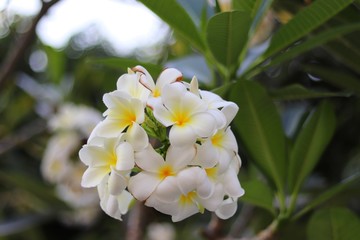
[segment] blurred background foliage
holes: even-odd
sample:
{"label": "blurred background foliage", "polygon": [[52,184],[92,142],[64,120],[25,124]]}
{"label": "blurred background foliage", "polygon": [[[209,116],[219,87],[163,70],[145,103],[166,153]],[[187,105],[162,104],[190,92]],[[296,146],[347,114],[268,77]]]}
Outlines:
{"label": "blurred background foliage", "polygon": [[[224,236],[237,239],[254,236],[258,239],[350,239],[360,239],[360,185],[359,181],[360,157],[360,26],[359,1],[343,0],[277,0],[273,1],[249,0],[218,1],[164,0],[139,0],[174,30],[167,33],[170,40],[136,50],[129,56],[118,56],[107,41],[89,41],[91,35],[81,32],[72,37],[65,48],[57,49],[43,44],[36,35],[23,42],[37,16],[27,17],[9,14],[5,9],[1,11],[0,42],[1,72],[14,54],[19,54],[9,74],[0,79],[0,239],[132,239],[126,234],[131,225],[131,210],[120,223],[102,213],[90,224],[77,224],[63,220],[60,215],[73,209],[55,194],[54,186],[43,179],[40,166],[47,143],[52,134],[47,127],[47,121],[66,102],[86,105],[103,112],[102,94],[114,90],[117,78],[131,67],[142,65],[156,78],[165,67],[177,67],[184,75],[184,80],[190,80],[195,74],[201,82],[201,88],[211,90],[239,105],[239,112],[232,126],[239,142],[239,149],[243,164],[239,177],[246,193],[239,201],[238,213],[229,220],[221,221],[208,213],[194,216],[177,224],[158,226],[157,231],[151,224],[142,228],[144,239],[153,239],[150,231],[163,233],[166,226],[176,233],[175,239],[216,239]],[[148,209],[146,219],[152,223],[169,223],[168,217]],[[43,6],[56,7],[56,0],[42,2]]]}

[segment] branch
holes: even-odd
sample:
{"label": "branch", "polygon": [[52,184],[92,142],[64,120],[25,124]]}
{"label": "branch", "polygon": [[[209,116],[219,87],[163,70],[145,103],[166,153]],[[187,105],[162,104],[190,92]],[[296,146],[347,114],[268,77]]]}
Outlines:
{"label": "branch", "polygon": [[17,41],[13,45],[8,52],[7,56],[3,59],[2,65],[0,69],[0,90],[1,90],[6,81],[10,78],[11,74],[15,71],[17,66],[20,61],[24,56],[26,51],[35,39],[36,33],[36,28],[38,23],[41,19],[48,11],[53,5],[61,0],[51,0],[53,1],[46,2],[42,1],[42,7],[38,15],[34,18],[32,23],[28,31],[22,35],[20,35]]}
{"label": "branch", "polygon": [[149,215],[151,215],[150,208],[146,207],[143,202],[137,201],[132,210],[131,208],[127,225],[126,240],[140,240],[144,239],[144,234],[146,227],[148,224],[150,220]]}
{"label": "branch", "polygon": [[223,234],[223,230],[224,220],[219,219],[214,213],[207,227],[202,231],[202,235],[205,239],[212,240],[217,240],[222,239]]}

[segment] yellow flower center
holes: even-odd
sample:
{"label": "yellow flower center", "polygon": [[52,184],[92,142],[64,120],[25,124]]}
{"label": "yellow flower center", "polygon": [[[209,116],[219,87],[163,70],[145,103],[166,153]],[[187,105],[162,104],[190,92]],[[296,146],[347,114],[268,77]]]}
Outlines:
{"label": "yellow flower center", "polygon": [[161,94],[159,89],[157,88],[156,87],[153,91],[153,97],[156,98],[160,96]]}
{"label": "yellow flower center", "polygon": [[215,135],[211,137],[211,141],[214,146],[221,147],[224,139],[224,132],[222,131],[218,131]]}
{"label": "yellow flower center", "polygon": [[215,180],[216,180],[217,176],[218,168],[216,167],[212,167],[214,168],[209,168],[205,169],[207,175],[210,179]]}
{"label": "yellow flower center", "polygon": [[172,168],[172,167],[168,165],[166,165],[162,166],[159,170],[158,175],[161,180],[162,180],[169,176],[174,176],[175,174],[175,173]]}
{"label": "yellow flower center", "polygon": [[193,201],[194,203],[194,199],[196,196],[197,195],[195,191],[191,191],[193,192],[190,192],[186,195],[181,195],[179,201],[180,204],[183,205],[187,205],[192,203]]}
{"label": "yellow flower center", "polygon": [[111,168],[111,166],[115,166],[117,161],[117,157],[115,153],[112,153],[108,161],[109,161],[108,164],[109,164],[109,168]]}

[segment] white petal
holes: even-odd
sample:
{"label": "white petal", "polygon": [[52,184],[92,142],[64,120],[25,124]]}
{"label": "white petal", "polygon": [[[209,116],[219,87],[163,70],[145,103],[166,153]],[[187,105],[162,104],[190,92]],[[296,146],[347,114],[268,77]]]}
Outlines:
{"label": "white petal", "polygon": [[189,89],[191,93],[195,94],[196,96],[200,97],[200,93],[198,85],[198,78],[197,80],[196,76],[194,76],[191,81],[190,84],[190,89]]}
{"label": "white petal", "polygon": [[130,143],[126,142],[121,142],[116,148],[116,155],[117,159],[116,164],[116,169],[119,170],[131,170],[134,166],[135,165],[134,158],[134,150]]}
{"label": "white petal", "polygon": [[213,147],[211,142],[212,141],[208,140],[199,145],[197,143],[196,147],[197,149],[196,154],[196,158],[194,162],[195,165],[199,165],[204,168],[211,168],[215,166],[218,162],[217,153]]}
{"label": "white petal", "polygon": [[237,207],[237,199],[234,200],[230,198],[227,199],[223,201],[223,202],[218,208],[215,212],[217,216],[221,219],[227,219],[231,217],[236,213]]}
{"label": "white petal", "polygon": [[209,137],[213,135],[216,129],[217,124],[215,118],[209,113],[205,112],[202,112],[195,114],[192,116],[191,123],[190,123],[192,128],[199,138],[200,137]]}
{"label": "white petal", "polygon": [[175,170],[179,170],[185,167],[191,163],[195,156],[196,152],[194,145],[187,146],[183,147],[176,147],[172,145],[171,144],[167,151],[166,156],[166,163],[170,164],[174,169]]}
{"label": "white petal", "polygon": [[157,198],[166,203],[173,202],[177,200],[181,194],[181,193],[177,185],[176,177],[170,176],[168,177],[167,177],[158,185],[154,194],[158,197]]}
{"label": "white petal", "polygon": [[204,207],[210,211],[214,211],[219,207],[223,200],[224,196],[223,188],[220,183],[215,186],[212,196],[205,199],[203,199],[199,198],[199,200]]}
{"label": "white petal", "polygon": [[129,208],[130,204],[134,198],[132,196],[128,191],[124,190],[122,193],[116,196],[118,203],[119,209],[121,214],[126,214]]}
{"label": "white petal", "polygon": [[165,214],[172,215],[177,214],[178,210],[179,212],[179,207],[177,202],[166,203],[159,200],[156,196],[157,195],[152,195],[146,200],[145,204],[146,206],[155,208],[158,211]]}
{"label": "white petal", "polygon": [[149,72],[143,67],[139,65],[135,67],[132,70],[136,72],[140,72],[141,73],[140,80],[143,85],[149,89],[152,90],[155,88],[155,84],[153,79]]}
{"label": "white petal", "polygon": [[153,192],[157,186],[161,181],[162,180],[156,176],[158,175],[146,172],[141,172],[136,175],[130,178],[128,186],[129,192],[133,193],[132,194],[137,200],[142,201],[146,200]]}
{"label": "white petal", "polygon": [[207,111],[209,113],[215,118],[216,122],[216,129],[221,129],[225,127],[227,123],[225,115],[219,110],[217,109],[211,109]]}
{"label": "white petal", "polygon": [[162,104],[156,104],[151,106],[155,107],[153,113],[155,118],[162,124],[166,127],[170,126],[174,124],[173,117],[173,116],[169,110],[165,108]]}
{"label": "white petal", "polygon": [[172,83],[176,81],[178,81],[182,79],[182,73],[176,69],[174,68],[168,68],[164,70],[159,76],[156,83],[156,87],[159,87],[160,90],[162,90],[163,86],[166,84]]}
{"label": "white petal", "polygon": [[178,187],[183,195],[187,195],[190,192],[196,189],[198,182],[198,178],[200,178],[204,179],[204,175],[206,175],[206,174],[204,170],[199,168],[200,167],[189,167],[179,172],[176,177]]}
{"label": "white petal", "polygon": [[110,171],[109,167],[105,166],[107,167],[103,167],[87,168],[87,169],[84,173],[83,178],[82,176],[81,186],[84,187],[94,187],[101,183],[101,182],[103,179]]}
{"label": "white petal", "polygon": [[199,212],[199,210],[196,204],[194,203],[190,203],[192,204],[188,204],[181,206],[181,207],[177,213],[172,216],[172,220],[173,222],[177,222],[185,219],[186,218],[191,216]]}
{"label": "white petal", "polygon": [[[127,184],[127,180],[124,175],[122,175],[119,171],[118,173],[115,169],[113,170],[112,170],[108,181],[108,185],[110,194],[115,195],[117,195],[121,193],[126,188]],[[124,172],[123,174],[125,174]]]}
{"label": "white petal", "polygon": [[176,106],[180,103],[179,102],[187,92],[187,90],[185,86],[181,83],[175,82],[177,83],[169,84],[165,84],[162,89],[162,97],[163,101],[167,107],[172,108],[172,106]]}
{"label": "white petal", "polygon": [[140,124],[143,123],[144,119],[145,119],[144,106],[142,102],[138,99],[134,98],[131,98],[130,102],[131,106],[131,108],[134,112],[136,117],[136,122]]}
{"label": "white petal", "polygon": [[171,127],[169,135],[169,139],[171,144],[175,146],[180,147],[192,146],[196,142],[197,136],[191,126],[181,126],[175,125]]}
{"label": "white petal", "polygon": [[103,166],[107,165],[107,161],[110,156],[102,147],[89,145],[85,145],[80,149],[79,154],[80,159],[84,164],[92,166]]}
{"label": "white petal", "polygon": [[143,150],[135,153],[135,161],[138,166],[142,169],[150,172],[157,173],[158,169],[164,164],[164,160],[161,155],[156,152],[153,148],[151,144],[147,144],[149,145]]}
{"label": "white petal", "polygon": [[133,123],[132,126],[129,127],[126,133],[126,140],[131,144],[135,151],[139,151],[145,148],[149,143],[149,141],[148,136],[143,128],[137,123]]}
{"label": "white petal", "polygon": [[225,116],[227,121],[226,127],[227,126],[228,126],[235,117],[237,113],[239,108],[238,107],[235,103],[230,102],[230,104],[226,106],[221,110]]}
{"label": "white petal", "polygon": [[238,147],[236,139],[230,127],[228,127],[225,132],[225,134],[223,138],[222,146],[225,148],[233,151],[236,152],[238,151]]}
{"label": "white petal", "polygon": [[116,119],[118,120],[112,119],[106,118],[106,119],[99,123],[96,128],[96,135],[102,137],[111,137],[109,138],[119,137],[124,129],[128,126],[128,122],[126,120],[122,120]]}
{"label": "white petal", "polygon": [[240,197],[244,194],[244,190],[241,186],[236,173],[234,169],[230,168],[222,175],[221,174],[222,181],[224,184],[225,192],[231,197]]}

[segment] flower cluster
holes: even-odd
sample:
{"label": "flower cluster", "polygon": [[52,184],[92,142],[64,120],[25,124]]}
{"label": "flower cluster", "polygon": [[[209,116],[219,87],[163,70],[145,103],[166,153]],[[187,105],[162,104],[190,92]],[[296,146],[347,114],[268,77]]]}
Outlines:
{"label": "flower cluster", "polygon": [[116,91],[104,94],[103,100],[107,108],[104,114],[104,119],[93,130],[86,145],[83,146],[79,153],[80,158],[88,167],[82,178],[82,187],[98,187],[101,208],[109,215],[119,220],[126,213],[132,200],[144,201],[146,206],[152,207],[163,213],[170,215],[175,223],[206,209],[214,212],[222,219],[230,218],[236,211],[238,198],[244,194],[237,176],[241,163],[238,153],[237,143],[229,125],[239,109],[235,103],[224,100],[214,93],[199,89],[196,77],[189,83],[182,81],[182,74],[177,69],[171,68],[164,70],[155,82],[146,69],[138,65],[118,79]]}
{"label": "flower cluster", "polygon": [[50,183],[54,184],[57,196],[69,205],[74,211],[60,213],[62,220],[66,223],[88,225],[93,222],[100,211],[98,204],[99,199],[97,193],[94,189],[83,189],[80,184],[82,175],[86,168],[78,159],[77,153],[81,147],[83,140],[88,138],[92,130],[102,119],[101,113],[89,107],[75,105],[70,103],[67,103],[60,106],[58,112],[50,117],[48,123],[51,136],[46,147],[41,164],[41,172],[44,179]]}

